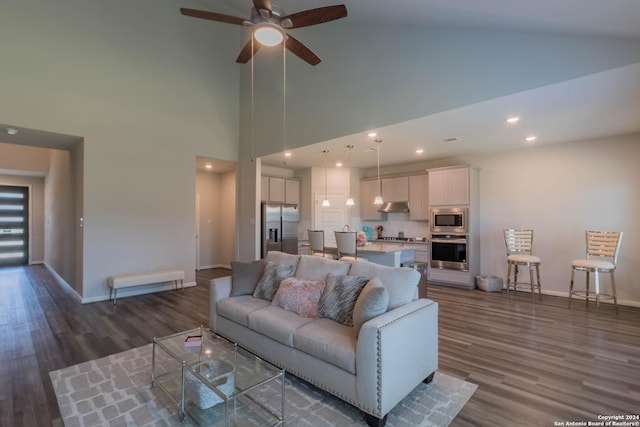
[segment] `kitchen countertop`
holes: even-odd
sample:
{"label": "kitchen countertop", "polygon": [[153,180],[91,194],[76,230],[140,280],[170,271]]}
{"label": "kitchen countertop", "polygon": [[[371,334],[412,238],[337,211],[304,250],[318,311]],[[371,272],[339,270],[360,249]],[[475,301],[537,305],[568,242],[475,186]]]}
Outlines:
{"label": "kitchen countertop", "polygon": [[429,241],[428,240],[422,241],[400,241],[392,240],[376,239],[372,239],[368,241],[376,244],[385,244],[406,245],[429,245]]}

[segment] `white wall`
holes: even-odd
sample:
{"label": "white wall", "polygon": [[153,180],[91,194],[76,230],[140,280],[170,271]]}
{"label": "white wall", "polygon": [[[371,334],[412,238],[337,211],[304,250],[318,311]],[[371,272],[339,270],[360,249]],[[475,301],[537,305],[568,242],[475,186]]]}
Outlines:
{"label": "white wall", "polygon": [[[616,276],[618,298],[624,302],[640,305],[640,280],[636,271],[640,261],[640,173],[637,162],[640,157],[640,135],[546,146],[481,156],[470,156],[459,160],[480,168],[481,271],[485,273],[506,277],[505,248],[501,230],[505,228],[534,228],[534,250],[543,260],[541,271],[543,290],[566,296],[569,286],[571,259],[585,257],[585,230],[607,230],[624,232]],[[579,279],[584,283],[584,274],[578,274]]]}
{"label": "white wall", "polygon": [[45,181],[45,262],[51,268],[80,294],[81,289],[75,282],[75,239],[76,225],[74,219],[75,202],[73,192],[74,172],[75,168],[71,161],[71,155],[69,151],[57,150],[50,150],[50,171]]}
{"label": "white wall", "polygon": [[158,0],[91,2],[72,0],[23,2],[11,0],[3,3],[0,19],[0,54],[2,62],[0,121],[16,126],[84,137],[81,195],[82,211],[84,216],[81,295],[86,302],[108,298],[107,277],[113,274],[159,268],[179,268],[185,270],[187,283],[195,281],[195,171],[192,160],[198,155],[226,160],[238,159],[239,107],[239,66],[233,62],[241,46],[237,28],[184,17],[179,12],[180,3],[173,0]]}

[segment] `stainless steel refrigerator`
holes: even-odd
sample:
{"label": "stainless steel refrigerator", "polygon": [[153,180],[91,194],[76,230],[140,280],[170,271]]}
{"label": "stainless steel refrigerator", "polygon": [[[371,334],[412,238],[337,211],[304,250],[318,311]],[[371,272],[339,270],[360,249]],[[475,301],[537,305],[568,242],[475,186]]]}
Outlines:
{"label": "stainless steel refrigerator", "polygon": [[294,254],[298,254],[298,234],[299,210],[297,205],[274,203],[262,203],[262,247],[261,256],[264,258],[268,251],[279,251]]}

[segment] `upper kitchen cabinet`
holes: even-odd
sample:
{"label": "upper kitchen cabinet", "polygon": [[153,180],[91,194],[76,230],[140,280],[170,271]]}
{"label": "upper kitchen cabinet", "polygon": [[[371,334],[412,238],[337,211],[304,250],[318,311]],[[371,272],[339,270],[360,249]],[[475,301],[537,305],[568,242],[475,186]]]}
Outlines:
{"label": "upper kitchen cabinet", "polygon": [[261,201],[264,202],[268,202],[269,200],[269,177],[263,176],[261,178]]}
{"label": "upper kitchen cabinet", "polygon": [[408,200],[409,204],[409,220],[428,220],[429,218],[428,180],[428,176],[426,175],[409,176],[409,196]]}
{"label": "upper kitchen cabinet", "polygon": [[282,178],[272,177],[263,177],[261,179],[261,200],[276,203],[286,203],[299,205],[300,199],[300,185],[299,181]]}
{"label": "upper kitchen cabinet", "polygon": [[285,203],[285,178],[279,178],[269,177],[269,202],[276,202]]}
{"label": "upper kitchen cabinet", "polygon": [[408,177],[398,177],[396,178],[383,178],[381,183],[382,187],[382,196],[383,200],[388,202],[395,201],[409,201],[409,186]]}
{"label": "upper kitchen cabinet", "polygon": [[469,167],[457,167],[453,168],[446,168],[434,170],[429,170],[428,177],[428,189],[429,205],[434,206],[450,206],[469,205],[470,199]]}
{"label": "upper kitchen cabinet", "polygon": [[361,220],[379,220],[382,218],[382,214],[378,212],[379,206],[372,203],[378,194],[378,180],[368,180],[366,181],[361,181],[360,185],[361,189],[360,213]]}
{"label": "upper kitchen cabinet", "polygon": [[299,205],[300,201],[300,182],[296,180],[289,180],[288,178],[285,182],[285,203]]}

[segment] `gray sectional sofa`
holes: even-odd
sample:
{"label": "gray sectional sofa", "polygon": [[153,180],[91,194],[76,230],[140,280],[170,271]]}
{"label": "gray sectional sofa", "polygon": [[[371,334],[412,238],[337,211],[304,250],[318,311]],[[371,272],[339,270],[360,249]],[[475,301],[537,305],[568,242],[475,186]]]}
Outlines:
{"label": "gray sectional sofa", "polygon": [[[363,261],[344,262],[310,255],[293,255],[270,251],[261,264],[273,272],[277,266],[286,266],[296,279],[303,281],[322,281],[326,283],[320,303],[319,316],[306,317],[276,304],[280,294],[271,301],[253,296],[252,292],[257,292],[255,275],[243,274],[241,266],[234,266],[232,276],[211,280],[210,309],[210,326],[213,331],[228,338],[263,358],[351,404],[362,410],[369,425],[384,426],[388,412],[421,382],[430,382],[438,365],[438,304],[430,300],[418,298],[417,285],[420,277],[418,272],[408,268],[394,268]],[[334,292],[339,292],[340,284],[348,279],[362,280],[367,284],[359,292],[351,313],[354,325],[350,326],[343,319],[333,320],[331,310],[336,309],[327,302]],[[333,300],[341,304],[348,298],[340,294]]]}

